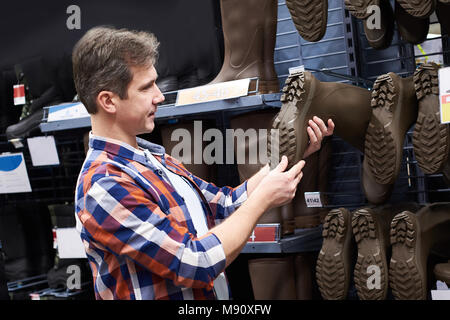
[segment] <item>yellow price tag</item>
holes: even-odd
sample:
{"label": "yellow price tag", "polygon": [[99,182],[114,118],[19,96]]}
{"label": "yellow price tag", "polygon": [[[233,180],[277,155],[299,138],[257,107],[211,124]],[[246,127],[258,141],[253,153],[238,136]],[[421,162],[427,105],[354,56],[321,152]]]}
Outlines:
{"label": "yellow price tag", "polygon": [[441,123],[450,123],[450,67],[445,68],[441,68],[439,71],[439,79],[440,99],[440,105]]}

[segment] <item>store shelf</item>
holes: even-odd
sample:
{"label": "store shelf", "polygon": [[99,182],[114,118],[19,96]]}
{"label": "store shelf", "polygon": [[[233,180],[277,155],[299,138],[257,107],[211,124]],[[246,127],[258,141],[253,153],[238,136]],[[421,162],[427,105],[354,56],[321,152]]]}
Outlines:
{"label": "store shelf", "polygon": [[294,235],[283,237],[279,242],[261,242],[247,243],[241,253],[294,253],[316,251],[320,250],[322,243],[322,226],[318,226],[317,228],[297,229]]}
{"label": "store shelf", "polygon": [[[155,116],[156,121],[166,120],[191,115],[203,115],[209,113],[239,111],[252,111],[266,108],[281,107],[280,97],[282,93],[276,93],[272,94],[267,94],[246,96],[242,97],[224,100],[194,104],[180,106],[170,105],[159,106]],[[67,120],[47,122],[48,108],[45,108],[44,117],[43,121],[40,125],[41,133],[66,130],[81,128],[86,128],[91,126],[90,117],[80,118]]]}

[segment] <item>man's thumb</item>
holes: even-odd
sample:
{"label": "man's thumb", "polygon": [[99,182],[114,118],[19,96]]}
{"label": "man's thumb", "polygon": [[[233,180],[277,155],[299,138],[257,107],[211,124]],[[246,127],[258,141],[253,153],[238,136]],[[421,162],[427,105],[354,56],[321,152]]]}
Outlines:
{"label": "man's thumb", "polygon": [[286,169],[288,164],[288,160],[286,156],[284,155],[283,155],[281,160],[280,162],[275,169],[276,171],[280,172],[284,172]]}

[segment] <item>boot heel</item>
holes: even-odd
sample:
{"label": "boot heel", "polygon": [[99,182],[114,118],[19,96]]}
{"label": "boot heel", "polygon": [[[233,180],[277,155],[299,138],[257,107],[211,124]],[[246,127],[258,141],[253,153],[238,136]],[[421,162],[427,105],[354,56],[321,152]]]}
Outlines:
{"label": "boot heel", "polygon": [[328,14],[328,0],[311,0],[307,1],[291,0],[286,0],[286,5],[288,8],[295,26],[301,37],[307,41],[312,42],[316,42],[322,39],[326,31]]}
{"label": "boot heel", "polygon": [[419,232],[416,221],[412,213],[405,211],[395,216],[391,224],[390,236],[392,248],[392,255],[389,270],[389,279],[394,297],[398,300],[422,300],[426,299],[426,286],[424,282],[424,277],[418,264],[419,255],[416,245],[418,241]]}
{"label": "boot heel", "polygon": [[349,267],[347,262],[345,261],[348,254],[346,246],[347,231],[350,226],[348,220],[349,211],[345,209],[341,208],[331,210],[325,219],[323,227],[323,244],[318,257],[316,268],[316,276],[319,289],[323,298],[327,300],[342,300],[346,298],[349,284],[348,274],[346,271]]}
{"label": "boot heel", "polygon": [[[448,125],[440,123],[439,110],[439,105],[438,70],[438,66],[429,64],[420,67],[414,74],[414,82],[417,98],[419,101],[419,110],[417,119],[413,134],[413,143],[414,153],[419,166],[425,174],[429,174],[440,173],[446,164],[448,157],[448,150],[450,142],[450,129]],[[433,100],[430,103],[430,98],[425,101],[426,96],[431,96]]]}
{"label": "boot heel", "polygon": [[[388,279],[388,275],[386,258],[386,254],[384,248],[380,242],[380,231],[377,226],[373,216],[365,209],[360,209],[352,216],[352,230],[357,244],[358,256],[354,271],[354,280],[358,295],[361,300],[383,300],[387,297]],[[368,281],[369,276],[372,275],[371,270],[372,265],[378,268],[380,277],[379,283],[380,287],[370,287]]]}
{"label": "boot heel", "polygon": [[372,99],[371,103],[373,108],[373,113],[366,133],[365,154],[368,160],[369,167],[377,183],[382,184],[391,184],[395,181],[398,163],[397,158],[402,156],[397,154],[397,148],[395,144],[391,126],[385,126],[383,122],[392,122],[394,109],[397,103],[398,95],[393,79],[389,74],[379,76],[374,85],[372,93]]}

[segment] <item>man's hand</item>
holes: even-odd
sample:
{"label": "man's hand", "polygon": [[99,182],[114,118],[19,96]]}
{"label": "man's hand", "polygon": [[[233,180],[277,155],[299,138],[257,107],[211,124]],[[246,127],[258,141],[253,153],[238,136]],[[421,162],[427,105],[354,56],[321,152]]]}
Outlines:
{"label": "man's hand", "polygon": [[320,149],[323,138],[327,136],[331,136],[333,134],[335,126],[333,121],[329,118],[327,122],[328,124],[328,128],[325,124],[321,118],[314,116],[312,120],[309,120],[307,130],[309,137],[310,142],[308,147],[305,151],[303,158],[305,159],[312,154]]}
{"label": "man's hand", "polygon": [[294,198],[297,188],[297,186],[303,175],[302,170],[305,164],[304,160],[300,161],[289,170],[285,171],[288,164],[287,156],[283,156],[281,161],[276,168],[267,173],[265,177],[263,178],[254,191],[255,197],[259,197],[261,205],[265,206],[265,210],[283,205],[289,202]]}

